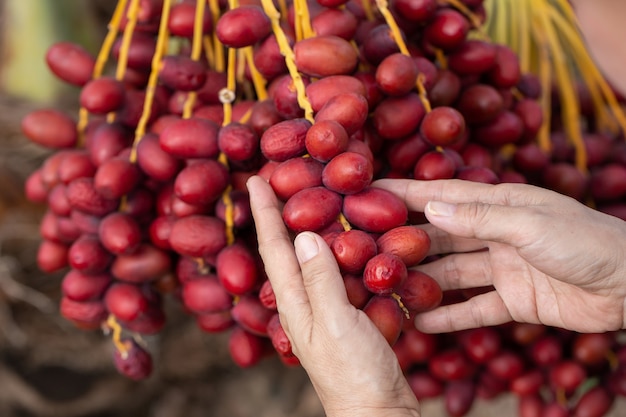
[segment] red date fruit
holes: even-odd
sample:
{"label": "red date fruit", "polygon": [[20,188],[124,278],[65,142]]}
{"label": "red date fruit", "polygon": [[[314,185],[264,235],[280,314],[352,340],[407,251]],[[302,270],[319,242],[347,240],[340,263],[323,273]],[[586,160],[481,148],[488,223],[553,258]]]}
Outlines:
{"label": "red date fruit", "polygon": [[226,242],[225,225],[223,221],[214,217],[198,215],[192,215],[177,220],[174,224],[170,236],[170,244],[173,250],[182,255],[198,258],[202,258],[215,255],[226,246]]}
{"label": "red date fruit", "polygon": [[587,376],[587,372],[583,366],[577,362],[567,359],[565,359],[553,366],[549,371],[549,375],[548,377],[550,382],[553,387],[563,389],[568,394],[573,393],[580,384],[584,381]]}
{"label": "red date fruit", "polygon": [[322,177],[323,165],[318,161],[311,158],[293,158],[279,164],[269,178],[269,182],[277,196],[281,200],[286,201],[297,192],[304,189],[322,185]]}
{"label": "red date fruit", "polygon": [[51,71],[60,79],[70,84],[81,87],[87,83],[92,77],[95,64],[95,58],[81,46],[68,42],[59,42],[52,45],[48,50],[45,57],[46,62]]}
{"label": "red date fruit", "polygon": [[141,178],[141,174],[136,165],[132,163],[126,158],[116,157],[103,162],[98,168],[95,174],[93,182],[95,190],[105,198],[112,199],[119,199],[133,190],[138,184]]}
{"label": "red date fruit", "polygon": [[378,238],[376,242],[379,253],[390,253],[400,257],[408,267],[416,265],[425,258],[430,248],[431,241],[427,233],[422,229],[412,226],[399,226],[388,231]]}
{"label": "red date fruit", "polygon": [[270,20],[261,7],[254,5],[242,5],[242,6],[229,10],[222,15],[218,21],[215,30],[216,35],[220,42],[226,46],[233,48],[240,48],[252,45],[262,40],[271,33],[271,24]]}
{"label": "red date fruit", "polygon": [[402,284],[397,288],[397,293],[400,297],[405,307],[410,311],[416,313],[432,310],[441,304],[443,294],[440,286],[433,278],[426,274],[419,271],[409,270],[406,278]]}
{"label": "red date fruit", "polygon": [[341,270],[350,274],[357,274],[362,272],[366,264],[371,258],[377,254],[377,249],[375,241],[368,233],[359,230],[353,229],[339,233],[330,245],[331,250]]}
{"label": "red date fruit", "polygon": [[459,381],[449,381],[444,390],[444,399],[445,409],[451,417],[461,417],[467,414],[472,407],[476,394],[476,387],[473,381],[469,380],[461,380]]}
{"label": "red date fruit", "polygon": [[126,350],[122,351],[116,348],[113,355],[115,366],[119,373],[133,380],[138,381],[148,378],[152,371],[152,359],[149,353],[132,339],[125,339],[121,341]]}
{"label": "red date fruit", "polygon": [[295,157],[304,155],[306,148],[305,142],[307,131],[311,127],[311,123],[305,119],[293,119],[280,122],[272,126],[265,131],[261,137],[260,142],[261,153],[269,160],[274,161],[282,162]]}
{"label": "red date fruit", "polygon": [[132,253],[137,249],[141,241],[142,236],[140,228],[134,218],[124,213],[117,212],[110,214],[103,218],[99,225],[99,237],[102,244],[106,249],[115,254]]}
{"label": "red date fruit", "polygon": [[508,350],[503,350],[488,361],[486,365],[489,372],[500,379],[510,381],[521,375],[524,370],[524,364],[523,360],[519,354]]}
{"label": "red date fruit", "polygon": [[390,294],[397,288],[401,286],[406,279],[408,274],[406,266],[398,256],[386,253],[380,253],[369,260],[364,268],[363,277],[364,283],[367,289],[373,293],[382,295],[386,294]]}
{"label": "red date fruit", "polygon": [[433,398],[437,398],[442,394],[444,389],[443,384],[427,372],[418,370],[410,373],[407,376],[407,381],[411,389],[418,400]]}
{"label": "red date fruit", "polygon": [[465,89],[461,94],[458,101],[455,105],[457,109],[464,117],[468,124],[480,124],[488,122],[497,116],[504,108],[504,102],[502,97],[498,90],[491,86],[484,84],[475,84]]}
{"label": "red date fruit", "polygon": [[259,293],[259,298],[264,307],[271,310],[277,310],[276,299],[275,294],[272,288],[270,280],[265,280],[261,286]]}
{"label": "red date fruit", "polygon": [[368,115],[368,104],[366,98],[360,94],[352,93],[342,93],[330,98],[318,112],[315,116],[315,123],[330,120],[338,122],[346,131],[348,135],[352,135],[361,129],[364,125]]}
{"label": "red date fruit", "polygon": [[350,195],[344,197],[343,208],[342,212],[348,221],[360,229],[375,233],[383,233],[391,229],[405,224],[408,217],[408,210],[403,201],[388,191],[382,189],[369,187],[359,193]]}
{"label": "red date fruit", "polygon": [[163,84],[174,90],[183,91],[195,91],[199,89],[205,84],[207,76],[206,66],[201,62],[185,56],[173,55],[163,57],[159,71],[159,78]]}
{"label": "red date fruit", "polygon": [[284,355],[293,355],[291,344],[280,322],[279,315],[274,313],[270,318],[267,325],[267,332],[272,342],[273,346],[278,353]]}
{"label": "red date fruit", "polygon": [[236,243],[226,247],[219,252],[216,259],[216,267],[218,280],[225,289],[232,294],[237,295],[244,295],[251,292],[258,285],[259,275],[257,260],[246,246],[241,243]]}
{"label": "red date fruit", "polygon": [[63,297],[60,302],[60,314],[79,328],[87,330],[94,330],[100,328],[102,323],[107,318],[107,312],[101,300],[83,301],[81,302],[72,300],[66,297]]}
{"label": "red date fruit", "polygon": [[372,296],[372,293],[368,291],[363,282],[362,275],[352,275],[348,274],[343,276],[344,284],[346,290],[346,294],[349,302],[357,309],[361,309],[365,306]]}
{"label": "red date fruit", "polygon": [[538,394],[545,382],[543,372],[538,369],[533,369],[527,371],[510,381],[510,390],[514,393],[521,396]]}
{"label": "red date fruit", "polygon": [[233,304],[233,296],[227,292],[214,275],[207,275],[185,282],[182,288],[181,296],[185,307],[195,314],[199,314],[212,313],[230,310]]}
{"label": "red date fruit", "polygon": [[196,315],[196,323],[199,329],[205,332],[210,333],[220,333],[231,328],[235,323],[233,319],[229,310],[225,311],[221,311],[212,313],[208,313],[200,314]]}
{"label": "red date fruit", "polygon": [[[181,37],[192,38],[194,33],[195,18],[196,12],[196,5],[189,2],[182,2],[172,6],[170,13],[168,24],[168,28],[172,35]],[[202,32],[205,34],[210,33],[212,29],[213,23],[209,9],[205,8],[202,20]]]}
{"label": "red date fruit", "polygon": [[444,381],[449,381],[462,380],[471,376],[474,371],[475,367],[460,348],[452,348],[440,352],[433,356],[428,363],[428,368],[431,374],[437,378]]}
{"label": "red date fruit", "polygon": [[235,326],[229,336],[228,345],[229,352],[232,359],[236,365],[242,368],[248,368],[257,364],[268,352],[268,347],[271,348],[271,344],[267,338],[258,336],[251,333],[239,326]]}
{"label": "red date fruit", "polygon": [[315,122],[307,132],[305,139],[305,144],[308,154],[313,158],[322,162],[327,162],[339,154],[347,149],[349,141],[349,137],[346,131],[342,125],[336,121],[332,120],[324,120]]}
{"label": "red date fruit", "polygon": [[[518,56],[512,49],[505,45],[496,45],[496,55],[493,67],[488,71],[487,76],[491,84],[492,84],[496,87],[506,89],[511,88],[519,84],[522,79],[521,70]],[[530,94],[526,90],[526,97],[538,97],[540,93]]]}
{"label": "red date fruit", "polygon": [[405,18],[418,23],[426,23],[433,17],[437,9],[437,0],[395,0],[392,4],[395,9]]}
{"label": "red date fruit", "polygon": [[263,306],[257,296],[251,295],[247,295],[238,299],[231,311],[233,319],[243,328],[249,332],[258,336],[268,336],[267,329],[269,321],[275,313],[275,311],[267,309]]}
{"label": "red date fruit", "polygon": [[373,176],[373,167],[369,160],[364,156],[360,154],[352,152],[343,152],[336,156],[327,163],[322,172],[322,181],[325,187],[340,194],[354,194],[360,192],[371,183]]}
{"label": "red date fruit", "polygon": [[426,26],[423,33],[426,41],[433,46],[446,50],[451,50],[461,45],[465,39],[470,29],[470,24],[466,18],[460,13],[450,8],[441,8],[435,14],[432,20]]}
{"label": "red date fruit", "polygon": [[299,191],[290,198],[283,207],[282,216],[285,223],[290,229],[296,232],[309,231],[315,231],[321,229],[329,224],[336,219],[341,210],[342,202],[341,196],[334,192],[323,187],[313,187]]}
{"label": "red date fruit", "polygon": [[181,119],[174,122],[164,129],[159,136],[159,142],[162,149],[171,155],[180,158],[214,158],[219,154],[218,137],[219,126],[212,121],[195,117],[187,119]]}
{"label": "red date fruit", "polygon": [[377,86],[386,94],[392,96],[400,96],[408,93],[415,88],[419,71],[413,59],[409,56],[400,53],[396,53],[388,56],[380,63],[376,69],[375,77]]}
{"label": "red date fruit", "polygon": [[150,301],[147,294],[137,285],[126,283],[118,283],[116,282],[107,289],[104,298],[104,303],[108,312],[123,321],[128,322],[133,321],[150,308]]}
{"label": "red date fruit", "polygon": [[205,206],[214,202],[219,198],[226,188],[229,182],[229,173],[226,167],[218,161],[210,159],[204,159],[195,162],[182,169],[176,178],[174,185],[174,189],[176,196],[186,203],[199,206]]}
{"label": "red date fruit", "polygon": [[380,296],[374,295],[363,308],[363,311],[379,330],[388,343],[392,346],[396,343],[401,333],[403,314],[396,300],[390,297],[384,296]]}
{"label": "red date fruit", "polygon": [[125,96],[125,90],[123,84],[115,79],[110,77],[102,77],[91,81],[86,84],[81,91],[79,99],[81,106],[90,112],[96,114],[105,114],[117,110],[124,104]]}
{"label": "red date fruit", "polygon": [[218,135],[218,144],[219,148],[229,160],[239,162],[249,160],[256,156],[259,145],[259,138],[251,126],[234,122],[220,128]]}
{"label": "red date fruit", "polygon": [[449,54],[448,59],[449,68],[456,73],[460,75],[468,75],[481,74],[491,69],[496,62],[497,48],[494,44],[485,41],[472,39],[465,42]]}
{"label": "red date fruit", "polygon": [[133,253],[117,255],[111,266],[111,272],[117,279],[128,282],[142,283],[143,282],[154,281],[171,271],[171,259],[168,253],[149,244],[143,243]]}
{"label": "red date fruit", "polygon": [[577,417],[600,417],[605,416],[612,406],[614,402],[614,396],[609,393],[607,389],[601,386],[595,386],[584,393],[578,400],[578,401],[574,407],[573,415]]}
{"label": "red date fruit", "polygon": [[71,267],[85,274],[101,274],[109,265],[114,257],[104,248],[96,236],[88,235],[83,235],[71,245],[68,254],[68,262]]}
{"label": "red date fruit", "polygon": [[332,98],[340,94],[346,94],[351,93],[359,95],[366,96],[366,90],[362,81],[355,77],[346,75],[333,75],[316,80],[306,86],[306,95],[310,102],[313,110],[317,112]]}
{"label": "red date fruit", "polygon": [[58,271],[64,268],[68,265],[68,253],[69,247],[65,244],[56,242],[49,240],[43,240],[39,245],[37,255],[37,265],[43,272],[50,273]]}
{"label": "red date fruit", "polygon": [[389,97],[380,102],[374,110],[372,117],[373,124],[376,131],[381,137],[392,140],[399,139],[407,136],[415,131],[421,122],[426,113],[422,103],[418,95],[413,92],[401,97]]}
{"label": "red date fruit", "polygon": [[293,50],[294,51],[295,61],[298,70],[307,75],[320,78],[335,75],[346,75],[352,73],[356,67],[358,60],[357,50],[346,40],[337,36],[329,35],[323,35],[301,40],[295,43]]}
{"label": "red date fruit", "polygon": [[182,168],[182,162],[170,153],[165,151],[159,143],[159,139],[155,134],[149,133],[142,137],[137,148],[137,162],[142,171],[150,177],[158,181],[168,181],[174,178]]}
{"label": "red date fruit", "polygon": [[472,137],[479,143],[492,147],[499,147],[506,144],[515,143],[522,137],[524,127],[519,116],[509,111],[505,111],[500,113],[488,123],[474,128],[472,132]]}
{"label": "red date fruit", "polygon": [[480,328],[468,330],[460,339],[467,356],[473,361],[478,364],[483,364],[495,357],[499,353],[501,346],[501,338],[497,330],[492,327],[487,327],[483,328]]}
{"label": "red date fruit", "polygon": [[606,362],[610,356],[614,341],[614,336],[610,333],[589,333],[577,335],[573,342],[572,349],[572,356],[579,362],[587,366],[599,365]]}
{"label": "red date fruit", "polygon": [[78,137],[75,125],[75,121],[63,112],[51,109],[45,109],[31,112],[22,119],[21,124],[22,131],[26,137],[35,143],[50,148],[70,148],[76,145]]}

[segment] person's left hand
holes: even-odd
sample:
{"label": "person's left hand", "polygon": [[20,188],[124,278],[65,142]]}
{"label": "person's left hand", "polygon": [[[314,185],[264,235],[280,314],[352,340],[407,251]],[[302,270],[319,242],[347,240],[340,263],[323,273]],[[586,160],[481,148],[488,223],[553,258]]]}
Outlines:
{"label": "person's left hand", "polygon": [[293,351],[307,372],[328,416],[419,416],[419,403],[408,385],[393,351],[385,339],[364,312],[353,307],[348,300],[343,281],[332,252],[321,237],[311,232],[300,233],[293,243],[283,222],[278,202],[269,184],[259,177],[254,176],[247,183],[258,236],[259,252],[264,262],[266,271],[275,293],[281,323],[292,345]]}

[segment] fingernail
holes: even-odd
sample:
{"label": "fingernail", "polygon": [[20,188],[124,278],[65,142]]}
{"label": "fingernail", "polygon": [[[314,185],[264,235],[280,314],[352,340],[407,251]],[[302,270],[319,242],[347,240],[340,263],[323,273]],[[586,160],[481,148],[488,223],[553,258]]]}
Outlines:
{"label": "fingernail", "polygon": [[319,252],[319,248],[317,243],[314,237],[307,233],[300,233],[296,238],[294,242],[296,254],[298,260],[301,264],[306,262],[316,256]]}
{"label": "fingernail", "polygon": [[429,201],[426,206],[426,210],[431,214],[436,216],[447,217],[454,215],[457,207],[455,204],[451,204],[438,201]]}

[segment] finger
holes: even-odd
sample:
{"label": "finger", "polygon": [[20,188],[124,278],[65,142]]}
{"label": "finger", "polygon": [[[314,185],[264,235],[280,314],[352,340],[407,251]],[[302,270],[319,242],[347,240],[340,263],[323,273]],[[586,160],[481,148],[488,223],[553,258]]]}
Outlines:
{"label": "finger", "polygon": [[345,308],[350,305],[343,280],[335,259],[331,251],[323,239],[317,234],[310,232],[303,232],[298,235],[294,242],[296,253],[302,273],[303,282],[309,301],[314,319],[323,323],[332,324],[345,313]]}
{"label": "finger", "polygon": [[501,184],[495,185],[455,179],[449,180],[439,180],[423,181],[407,179],[384,179],[374,182],[372,186],[383,188],[395,194],[405,202],[410,210],[424,212],[427,203],[432,200],[453,203],[479,202],[495,204],[512,205],[524,205],[535,204],[545,198],[549,198],[551,192],[537,187],[525,184]]}
{"label": "finger", "polygon": [[418,226],[427,233],[430,239],[430,247],[427,255],[434,255],[454,253],[458,253],[471,252],[485,248],[486,246],[485,242],[475,239],[466,238],[455,236],[429,223]]}
{"label": "finger", "polygon": [[481,287],[493,284],[491,266],[489,259],[490,253],[487,251],[449,255],[435,261],[419,265],[415,269],[426,273],[438,282],[442,290],[461,289]]}
{"label": "finger", "polygon": [[512,318],[499,294],[495,290],[487,293],[475,296],[464,302],[439,307],[433,310],[416,315],[414,323],[417,329],[426,333],[444,333],[473,328],[498,325],[511,321]]}
{"label": "finger", "polygon": [[478,202],[452,204],[439,201],[431,201],[426,205],[425,212],[427,219],[435,226],[453,235],[465,238],[470,238],[505,243],[518,248],[535,243],[542,237],[536,234],[544,235],[553,224],[547,217],[541,215],[539,210],[529,207],[508,206]]}
{"label": "finger", "polygon": [[296,316],[304,312],[292,312],[293,309],[308,309],[308,301],[302,280],[300,269],[290,237],[282,219],[281,213],[278,207],[278,202],[269,184],[260,177],[253,176],[247,182],[252,212],[255,222],[259,252],[263,260],[266,271],[276,297],[278,307],[287,318]]}

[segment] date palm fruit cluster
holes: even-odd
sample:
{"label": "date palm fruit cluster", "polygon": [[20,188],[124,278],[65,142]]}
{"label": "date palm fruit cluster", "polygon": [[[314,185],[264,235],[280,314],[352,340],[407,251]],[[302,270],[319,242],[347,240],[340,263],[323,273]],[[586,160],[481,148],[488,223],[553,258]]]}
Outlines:
{"label": "date palm fruit cluster", "polygon": [[[442,304],[471,298],[482,290],[442,291],[435,279],[410,267],[432,260],[429,236],[418,226],[426,220],[391,193],[370,185],[377,178],[460,179],[490,183],[526,182],[557,190],[617,216],[626,217],[626,146],[618,100],[608,86],[592,89],[592,111],[584,111],[581,95],[577,113],[555,122],[570,101],[553,93],[546,75],[533,73],[510,46],[490,40],[484,25],[493,6],[480,0],[302,0],[228,0],[119,0],[97,57],[75,44],[60,41],[45,56],[48,67],[58,78],[80,88],[80,110],[75,117],[57,109],[37,109],[22,120],[23,133],[31,140],[54,151],[26,182],[26,196],[49,207],[41,222],[42,240],[36,260],[44,273],[63,271],[61,314],[82,329],[103,329],[114,344],[114,364],[123,375],[139,380],[149,376],[154,362],[142,335],[157,335],[167,323],[162,301],[171,297],[207,332],[229,332],[229,351],[235,364],[246,368],[275,353],[286,365],[299,365],[277,315],[275,297],[260,260],[245,182],[252,174],[266,178],[283,204],[283,221],[292,232],[316,231],[324,237],[338,260],[350,302],[369,316],[392,346],[418,399],[443,396],[450,416],[465,415],[476,398],[491,398],[505,391],[519,394],[521,416],[542,408],[556,415],[603,415],[617,395],[626,395],[626,352],[619,334],[581,335],[537,325],[513,324],[442,335],[426,335],[412,328],[412,316]],[[572,129],[570,117],[585,121]],[[554,100],[546,108],[547,91]],[[590,407],[596,414],[579,414]]]}

